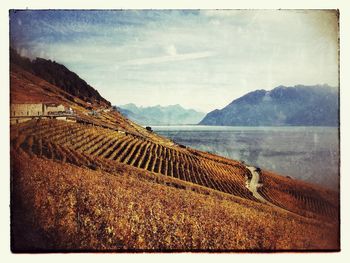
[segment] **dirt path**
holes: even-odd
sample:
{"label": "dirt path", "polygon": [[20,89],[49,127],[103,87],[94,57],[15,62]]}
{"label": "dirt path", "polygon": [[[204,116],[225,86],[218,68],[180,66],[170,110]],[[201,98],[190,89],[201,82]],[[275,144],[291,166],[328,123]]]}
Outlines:
{"label": "dirt path", "polygon": [[248,179],[247,178],[246,185],[246,186],[253,195],[256,198],[262,202],[270,205],[274,206],[273,204],[269,202],[260,195],[257,190],[259,190],[257,189],[263,185],[259,182],[260,174],[256,171],[256,167],[250,166],[246,166],[246,168],[250,171],[251,175],[252,176],[250,180]]}

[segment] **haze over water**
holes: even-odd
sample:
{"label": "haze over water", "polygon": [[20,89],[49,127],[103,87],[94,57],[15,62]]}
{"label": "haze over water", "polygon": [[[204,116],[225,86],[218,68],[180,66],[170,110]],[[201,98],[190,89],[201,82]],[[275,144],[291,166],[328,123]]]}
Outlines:
{"label": "haze over water", "polygon": [[231,158],[237,160],[245,161],[246,163],[279,173],[279,174],[321,185],[330,188],[334,190],[338,190],[339,180],[339,145],[338,128],[332,127],[237,127],[215,126],[154,126],[153,128],[156,133],[170,138],[179,144],[183,144],[200,150],[209,152]]}

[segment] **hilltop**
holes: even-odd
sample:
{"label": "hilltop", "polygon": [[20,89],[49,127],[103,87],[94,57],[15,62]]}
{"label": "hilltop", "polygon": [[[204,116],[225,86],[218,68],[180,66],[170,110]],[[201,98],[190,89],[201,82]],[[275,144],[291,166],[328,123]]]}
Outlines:
{"label": "hilltop", "polygon": [[100,105],[111,106],[111,103],[102,97],[97,90],[96,90],[88,84],[76,74],[65,67],[65,66],[54,61],[48,60],[41,58],[37,58],[33,60],[20,56],[14,49],[10,49],[10,56],[11,66],[15,65],[32,74],[44,80],[57,87],[63,91],[69,94],[68,97],[69,99],[69,95],[86,102],[95,103]]}
{"label": "hilltop", "polygon": [[174,105],[162,106],[159,105],[155,106],[143,107],[139,107],[132,103],[127,104],[118,106],[121,113],[131,120],[142,125],[173,125],[196,124],[205,117],[205,113],[199,112],[192,109],[185,109],[179,104]]}
{"label": "hilltop", "polygon": [[338,89],[325,85],[320,85],[310,86],[298,85],[293,87],[280,86],[270,91],[262,90],[257,90],[249,93],[233,101],[221,110],[217,109],[207,114],[203,120],[198,124],[206,125],[243,126],[339,126],[338,101]]}
{"label": "hilltop", "polygon": [[[78,122],[69,122],[53,119],[37,119],[12,125],[10,135],[11,153],[11,247],[13,252],[84,251],[180,251],[295,250],[339,250],[339,197],[337,193],[321,187],[285,177],[265,170],[259,172],[261,185],[254,194],[246,187],[251,177],[250,168],[243,163],[177,144],[141,127],[112,109],[106,100],[78,98],[74,92],[64,90],[17,63],[12,63],[10,73],[11,103],[41,102],[50,100],[73,108]],[[99,115],[90,115],[91,109],[98,111]],[[257,192],[267,203],[255,197]]]}

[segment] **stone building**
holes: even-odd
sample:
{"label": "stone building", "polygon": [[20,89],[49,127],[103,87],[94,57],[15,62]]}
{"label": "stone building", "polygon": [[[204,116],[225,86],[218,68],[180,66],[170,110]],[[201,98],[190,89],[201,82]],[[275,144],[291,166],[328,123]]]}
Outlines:
{"label": "stone building", "polygon": [[64,114],[65,112],[65,108],[64,106],[60,104],[50,103],[26,103],[22,104],[11,104],[10,109],[10,116],[13,117],[22,116],[20,117],[29,116],[40,116],[51,115]]}
{"label": "stone building", "polygon": [[32,104],[26,103],[28,104],[11,104],[10,107],[10,115],[11,117],[24,116],[39,116],[43,115],[44,110],[43,105],[42,103],[38,104]]}
{"label": "stone building", "polygon": [[49,118],[53,118],[62,120],[66,120],[66,116],[62,116],[67,114],[65,108],[62,104],[50,103],[25,103],[21,104],[10,104],[10,123],[12,124],[24,122],[33,119],[42,118],[44,119]]}

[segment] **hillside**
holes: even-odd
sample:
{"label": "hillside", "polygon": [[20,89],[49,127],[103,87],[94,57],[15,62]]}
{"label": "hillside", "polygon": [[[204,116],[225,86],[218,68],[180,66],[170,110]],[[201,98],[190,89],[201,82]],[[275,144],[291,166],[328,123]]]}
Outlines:
{"label": "hillside", "polygon": [[131,135],[121,134],[109,129],[51,120],[52,121],[28,122],[11,128],[11,164],[13,192],[13,251],[23,251],[35,249],[44,250],[141,250],[197,250],[210,249],[228,250],[251,249],[337,249],[337,219],[337,195],[330,191],[298,181],[286,178],[264,171],[262,175],[264,186],[260,193],[275,206],[263,204],[251,195],[245,186],[245,176],[248,171],[243,165],[237,162],[190,149],[166,146]]}
{"label": "hillside", "polygon": [[[32,103],[49,102],[60,103],[67,107],[71,107],[74,111],[76,116],[87,124],[95,125],[125,132],[125,131],[158,141],[158,140],[168,144],[173,144],[172,142],[154,133],[150,133],[140,126],[127,119],[118,112],[113,110],[113,108],[100,104],[96,102],[92,103],[80,99],[52,84],[32,74],[15,64],[11,64],[10,79],[10,99],[11,103]],[[91,108],[99,112],[99,117],[89,115],[90,110],[87,108]]]}
{"label": "hillside", "polygon": [[[266,171],[261,171],[261,187],[257,190],[266,202],[257,199],[247,187],[251,173],[246,164],[180,145],[147,130],[127,119],[111,108],[96,101],[89,103],[27,71],[19,65],[12,65],[10,79],[11,103],[54,101],[74,108],[79,122],[69,122],[52,119],[33,120],[11,126],[10,132],[11,158],[11,247],[13,252],[84,251],[204,251],[275,250],[339,250],[339,198],[336,192]],[[88,115],[89,106],[100,112],[99,116]]]}
{"label": "hillside", "polygon": [[178,105],[160,106],[161,105],[146,107],[139,107],[134,104],[130,103],[131,104],[122,105],[118,106],[120,112],[126,116],[126,117],[135,122],[142,125],[173,125],[196,124],[201,120],[202,120],[205,115],[204,113],[196,111],[192,109],[184,109],[181,105],[177,104]]}
{"label": "hillside", "polygon": [[289,126],[339,126],[338,101],[338,93],[337,89],[326,85],[307,86],[299,85],[294,87],[288,87],[280,86],[270,91],[258,90],[249,93],[233,101],[221,110],[215,110],[207,114],[203,120],[198,124],[205,125],[243,126],[280,126],[284,125]]}
{"label": "hillside", "polygon": [[59,88],[73,96],[84,101],[92,103],[96,103],[101,105],[110,106],[110,102],[103,98],[100,93],[88,84],[76,74],[68,69],[64,66],[54,61],[48,60],[41,58],[37,58],[32,61],[27,58],[21,56],[14,50],[10,48],[10,56],[11,66],[16,65],[27,71],[43,79]]}

